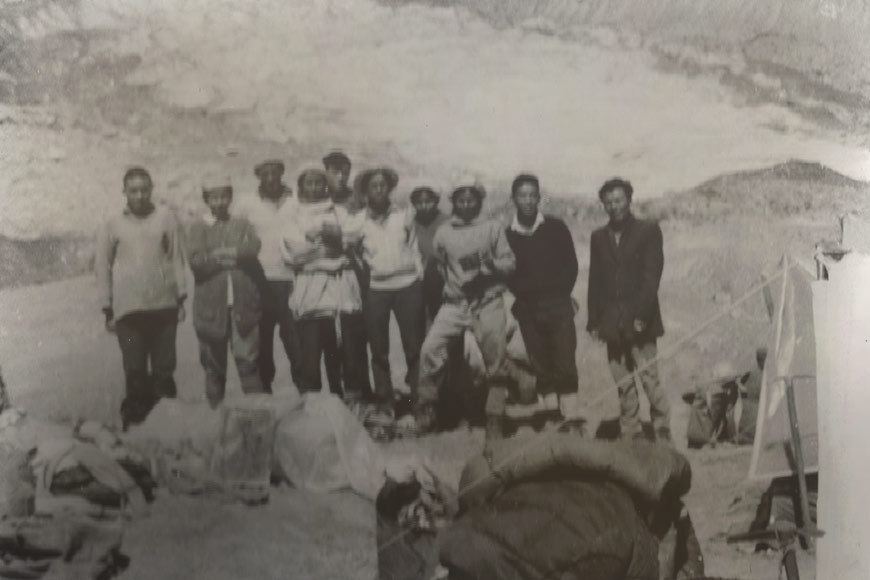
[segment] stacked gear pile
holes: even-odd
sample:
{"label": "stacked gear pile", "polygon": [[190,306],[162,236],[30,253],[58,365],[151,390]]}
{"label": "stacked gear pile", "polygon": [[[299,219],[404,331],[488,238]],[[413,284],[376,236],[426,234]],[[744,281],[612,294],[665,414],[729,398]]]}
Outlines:
{"label": "stacked gear pile", "polygon": [[120,552],[125,520],[144,513],[148,501],[152,499],[155,485],[148,460],[122,445],[114,433],[97,423],[82,423],[64,436],[47,438],[29,449],[17,444],[26,440],[26,416],[9,409],[3,415],[15,414],[14,420],[5,421],[4,440],[0,497],[0,579],[25,578],[61,579],[105,579],[113,577],[125,569],[130,560]]}
{"label": "stacked gear pile", "polygon": [[248,505],[261,505],[268,502],[274,465],[276,428],[278,421],[300,407],[303,399],[294,394],[248,395],[241,398],[228,398],[217,411],[205,403],[189,403],[173,399],[162,400],[144,423],[133,428],[125,435],[125,440],[133,443],[151,458],[154,474],[160,485],[172,493],[210,499],[226,503],[242,503]]}
{"label": "stacked gear pile", "polygon": [[378,559],[379,580],[393,580],[430,579],[438,573],[437,546],[437,534],[448,525],[457,512],[457,495],[426,467],[414,469],[405,474],[390,473],[389,466],[387,479],[376,499]]}
{"label": "stacked gear pile", "polygon": [[765,353],[762,348],[757,352],[759,368],[742,371],[730,362],[720,362],[713,366],[711,379],[697,386],[694,391],[683,394],[683,400],[691,406],[687,430],[687,443],[690,448],[699,448],[725,442],[741,445],[752,444],[754,440],[757,416],[760,401],[763,365]]}
{"label": "stacked gear pile", "polygon": [[631,578],[685,579],[703,577],[703,561],[698,543],[681,498],[689,490],[691,476],[687,460],[669,447],[641,441],[606,442],[582,439],[572,435],[552,434],[533,441],[519,454],[516,440],[507,445],[491,444],[489,454],[470,460],[462,474],[459,516],[439,537],[439,559],[451,579],[494,578],[509,580],[544,578],[611,580]]}
{"label": "stacked gear pile", "polygon": [[127,567],[129,559],[120,552],[124,526],[118,521],[102,521],[74,515],[60,515],[47,517],[13,518],[0,521],[0,579],[38,579],[49,580],[90,579],[103,580],[114,577]]}

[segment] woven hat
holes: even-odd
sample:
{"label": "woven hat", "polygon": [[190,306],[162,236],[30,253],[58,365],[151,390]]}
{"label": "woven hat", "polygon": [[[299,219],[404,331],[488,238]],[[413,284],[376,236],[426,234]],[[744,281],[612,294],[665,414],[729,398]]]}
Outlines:
{"label": "woven hat", "polygon": [[391,168],[387,167],[379,167],[366,170],[357,175],[354,181],[354,190],[365,193],[370,181],[375,175],[380,174],[385,177],[389,185],[390,191],[394,190],[399,182],[399,178],[397,172]]}

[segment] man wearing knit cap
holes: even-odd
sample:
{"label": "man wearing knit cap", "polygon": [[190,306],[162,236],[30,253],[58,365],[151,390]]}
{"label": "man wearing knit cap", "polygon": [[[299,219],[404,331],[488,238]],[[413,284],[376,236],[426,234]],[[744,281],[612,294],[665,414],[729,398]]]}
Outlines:
{"label": "man wearing knit cap", "polygon": [[573,301],[571,295],[577,278],[578,266],[573,240],[567,226],[558,218],[543,215],[539,210],[540,194],[538,177],[530,174],[520,174],[512,183],[512,200],[516,209],[515,216],[506,233],[508,241],[516,257],[516,271],[508,278],[508,286],[516,298],[513,308],[535,376],[541,411],[570,415],[577,406],[578,380],[575,358],[576,338]]}
{"label": "man wearing knit cap", "polygon": [[463,186],[452,193],[453,217],[436,231],[433,243],[434,255],[444,279],[443,302],[424,342],[421,355],[421,369],[416,409],[417,429],[423,432],[434,428],[435,410],[448,360],[448,347],[452,339],[462,336],[469,328],[478,342],[485,366],[489,391],[486,404],[488,440],[502,437],[507,394],[506,317],[503,300],[506,278],[515,270],[515,257],[506,239],[504,227],[497,220],[480,218],[485,191],[479,186]]}
{"label": "man wearing knit cap", "polygon": [[291,218],[297,202],[290,188],[283,183],[285,167],[283,162],[277,159],[270,159],[257,164],[253,172],[260,182],[257,195],[241,198],[234,205],[234,215],[247,219],[253,226],[262,244],[259,259],[263,273],[261,277],[262,315],[258,329],[260,342],[258,365],[261,379],[265,389],[270,392],[276,371],[274,356],[274,336],[276,327],[290,365],[291,374],[294,384],[299,385],[299,342],[295,322],[288,306],[289,297],[293,289],[294,274],[292,269],[286,265],[281,255],[281,242],[286,222]]}
{"label": "man wearing knit cap", "polygon": [[261,243],[248,219],[229,215],[234,190],[229,178],[221,175],[211,175],[204,179],[202,185],[203,199],[211,213],[192,225],[188,237],[188,256],[195,281],[193,320],[200,347],[200,360],[206,375],[205,389],[207,398],[213,409],[222,402],[225,392],[228,350],[232,350],[243,391],[247,393],[259,393],[264,391],[258,368],[259,340],[258,325],[261,313],[260,296],[257,280],[260,274],[260,266],[257,259]]}

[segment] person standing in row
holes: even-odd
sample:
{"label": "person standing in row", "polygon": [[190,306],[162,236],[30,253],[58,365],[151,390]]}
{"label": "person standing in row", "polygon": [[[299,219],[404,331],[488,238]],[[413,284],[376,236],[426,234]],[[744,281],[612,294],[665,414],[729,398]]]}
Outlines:
{"label": "person standing in row", "polygon": [[122,213],[109,219],[98,235],[95,263],[101,305],[105,318],[106,329],[117,334],[122,356],[125,375],[126,393],[120,410],[123,429],[143,421],[161,396],[175,398],[177,390],[173,375],[176,367],[176,338],[177,324],[185,319],[186,273],[180,226],[171,211],[152,204],[153,181],[148,171],[141,167],[132,167],[123,175],[123,191],[126,198],[126,206]]}
{"label": "person standing in row", "polygon": [[410,193],[410,200],[414,210],[414,227],[423,269],[423,296],[427,325],[431,325],[434,318],[441,305],[444,280],[437,266],[437,262],[434,258],[433,244],[435,233],[440,226],[448,220],[449,216],[438,209],[439,194],[429,187],[417,187]]}
{"label": "person standing in row", "polygon": [[[300,174],[298,181],[300,203],[285,227],[281,249],[284,259],[296,272],[296,285],[288,303],[297,323],[301,347],[301,365],[299,391],[304,392],[319,392],[321,388],[321,357],[325,354],[326,369],[343,369],[345,399],[371,399],[365,338],[365,323],[362,312],[362,299],[358,280],[350,266],[348,252],[359,243],[359,236],[347,211],[333,205],[328,192],[326,174],[318,169],[309,169]],[[341,359],[324,350],[337,337]]]}
{"label": "person standing in row", "polygon": [[485,191],[477,186],[463,186],[452,193],[453,217],[438,229],[433,240],[434,255],[445,281],[442,304],[424,341],[421,356],[421,370],[415,414],[418,432],[432,431],[436,418],[436,407],[447,363],[450,340],[463,336],[469,328],[478,342],[485,366],[489,392],[486,403],[487,438],[501,438],[507,397],[506,338],[506,316],[503,299],[506,288],[505,280],[515,269],[515,257],[507,241],[503,225],[494,220],[480,218]]}
{"label": "person standing in row", "polygon": [[[426,329],[430,328],[441,306],[443,297],[444,280],[434,256],[433,242],[436,231],[451,217],[439,209],[440,196],[433,188],[422,186],[414,189],[409,196],[414,210],[414,226],[423,267],[423,300]],[[452,425],[469,416],[467,408],[475,398],[469,396],[473,388],[473,377],[465,359],[464,346],[464,337],[460,336],[449,341],[448,352],[448,360],[442,381],[446,390],[439,395],[437,417],[447,425]]]}
{"label": "person standing in row", "polygon": [[617,178],[608,181],[599,189],[599,197],[609,217],[609,223],[593,232],[590,241],[590,266],[588,286],[588,319],[587,330],[593,337],[606,343],[609,365],[619,392],[621,416],[620,424],[623,437],[641,437],[638,396],[633,375],[638,374],[650,403],[650,412],[657,439],[670,440],[669,402],[660,384],[656,360],[657,352],[656,341],[664,332],[657,294],[664,265],[662,233],[659,224],[635,218],[631,211],[633,189],[630,182]]}
{"label": "person standing in row", "polygon": [[390,195],[398,183],[398,176],[393,169],[379,168],[363,172],[358,179],[359,187],[366,193],[368,204],[361,226],[361,243],[362,257],[369,273],[369,285],[364,298],[368,338],[371,351],[371,362],[376,398],[380,410],[392,416],[394,410],[394,395],[389,358],[390,350],[390,314],[394,313],[398,325],[407,367],[405,383],[410,387],[412,398],[416,395],[419,370],[420,351],[425,331],[422,279],[422,262],[419,254],[412,212],[399,210],[391,202]]}
{"label": "person standing in row", "polygon": [[290,187],[283,183],[285,168],[283,161],[272,159],[255,165],[254,172],[259,181],[258,195],[241,198],[233,204],[234,217],[244,218],[251,223],[262,245],[259,256],[262,273],[260,282],[262,314],[258,328],[259,346],[258,364],[262,385],[270,393],[276,370],[274,356],[274,338],[276,326],[286,356],[290,364],[291,376],[295,385],[299,383],[299,341],[294,319],[287,304],[293,289],[294,272],[284,262],[280,250],[281,241],[285,225],[297,203]]}
{"label": "person standing in row", "polygon": [[[356,215],[363,211],[366,206],[365,193],[358,188],[351,189],[348,185],[352,164],[348,156],[340,151],[333,151],[323,157],[322,161],[327,180],[327,190],[334,207],[343,209],[351,216]],[[351,268],[357,277],[358,282],[364,302],[369,282],[368,277],[368,272],[356,248],[352,248],[346,255]],[[327,368],[327,377],[331,392],[341,395],[342,391],[341,384],[343,372],[341,362],[337,366]],[[341,361],[342,357],[338,351],[338,336],[331,337],[324,336],[325,357]],[[364,371],[367,391],[372,390],[368,381],[368,362],[366,358],[365,365],[357,370]],[[367,336],[362,332],[359,337],[365,342],[359,347],[363,350],[367,350]]]}
{"label": "person standing in row", "polygon": [[257,258],[262,244],[248,219],[231,216],[229,210],[233,195],[233,188],[228,178],[207,177],[202,184],[202,196],[211,213],[191,226],[188,239],[189,262],[195,278],[193,322],[199,341],[200,360],[206,375],[205,388],[207,400],[214,409],[224,400],[226,379],[228,348],[232,349],[243,392],[247,394],[265,392],[258,366],[260,335],[257,328],[261,317],[261,298],[257,280],[260,270]]}
{"label": "person standing in row", "polygon": [[347,155],[340,151],[333,151],[322,159],[327,178],[327,187],[334,207],[342,207],[350,214],[355,214],[366,208],[366,202],[364,192],[358,189],[353,189],[348,186],[349,177],[352,167],[351,162]]}
{"label": "person standing in row", "polygon": [[507,231],[507,239],[516,257],[516,269],[508,280],[508,286],[516,298],[512,311],[518,323],[536,379],[537,388],[543,412],[560,412],[563,417],[569,414],[568,409],[574,409],[578,395],[578,377],[575,358],[577,340],[574,319],[574,309],[571,295],[577,278],[578,266],[573,240],[565,223],[557,218],[543,215],[538,209],[541,199],[538,177],[522,173],[514,179],[511,190],[516,213]]}

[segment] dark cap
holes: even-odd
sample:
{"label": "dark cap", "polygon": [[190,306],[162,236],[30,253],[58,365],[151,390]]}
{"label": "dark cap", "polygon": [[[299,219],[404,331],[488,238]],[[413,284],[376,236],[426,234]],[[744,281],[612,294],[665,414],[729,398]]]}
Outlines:
{"label": "dark cap", "polygon": [[333,151],[325,156],[322,160],[324,167],[332,167],[336,166],[351,168],[351,161],[342,151]]}

